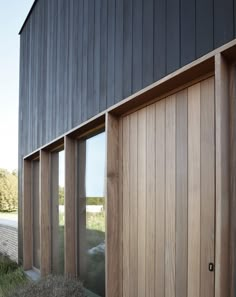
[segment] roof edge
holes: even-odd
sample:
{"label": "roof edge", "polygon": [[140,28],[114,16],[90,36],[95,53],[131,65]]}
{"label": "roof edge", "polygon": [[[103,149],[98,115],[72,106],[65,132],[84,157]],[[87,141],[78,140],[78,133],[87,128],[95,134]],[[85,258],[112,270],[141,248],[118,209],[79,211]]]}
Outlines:
{"label": "roof edge", "polygon": [[35,0],[30,9],[22,26],[21,27],[21,28],[18,34],[20,35],[22,32],[31,14],[34,8],[38,1],[39,0]]}

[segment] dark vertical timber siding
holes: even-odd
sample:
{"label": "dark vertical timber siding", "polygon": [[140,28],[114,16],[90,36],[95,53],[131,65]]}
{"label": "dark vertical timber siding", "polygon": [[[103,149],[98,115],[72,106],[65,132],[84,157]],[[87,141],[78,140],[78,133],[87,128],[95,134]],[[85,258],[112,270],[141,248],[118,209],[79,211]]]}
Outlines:
{"label": "dark vertical timber siding", "polygon": [[114,104],[114,91],[115,79],[114,75],[115,75],[114,69],[115,65],[114,66],[115,60],[115,56],[114,58],[115,52],[115,21],[116,23],[115,14],[115,0],[108,0],[108,65],[107,70],[108,68],[107,75],[107,104],[110,106]]}
{"label": "dark vertical timber siding", "polygon": [[155,3],[154,12],[154,81],[155,81],[165,76],[166,72],[166,0],[161,0],[157,1],[155,0],[154,5]]}
{"label": "dark vertical timber siding", "polygon": [[132,73],[132,43],[133,39],[132,32],[132,6],[133,0],[124,0],[123,12],[124,14],[124,25],[123,46],[123,97],[124,98],[130,95],[132,91],[132,79],[131,81]]}
{"label": "dark vertical timber siding", "polygon": [[234,33],[234,24],[233,20],[234,16],[233,9],[233,1],[235,0],[214,0],[214,47],[217,47],[233,39]]}
{"label": "dark vertical timber siding", "polygon": [[196,57],[199,57],[203,55],[203,54],[213,50],[214,37],[213,34],[213,7],[214,9],[213,2],[215,0],[197,0],[196,3]]}
{"label": "dark vertical timber siding", "polygon": [[193,61],[196,55],[195,50],[195,42],[196,38],[195,34],[196,30],[195,31],[196,23],[195,16],[196,12],[195,5],[196,0],[180,0],[180,7],[181,7],[180,11],[181,19],[180,23],[181,27],[180,35],[181,39],[181,46],[180,44],[181,52],[181,61],[180,59],[181,66],[185,65],[190,62]]}
{"label": "dark vertical timber siding", "polygon": [[147,86],[148,85],[153,82],[153,36],[154,28],[153,24],[154,0],[146,0],[144,1],[143,2],[143,67],[142,71],[143,77],[143,87]]}
{"label": "dark vertical timber siding", "polygon": [[180,67],[180,13],[180,5],[179,0],[166,0],[167,4],[166,9],[166,16],[167,14],[166,23],[166,50],[167,58],[166,56],[167,62],[167,73],[168,73],[172,72]]}
{"label": "dark vertical timber siding", "polygon": [[108,0],[102,0],[101,5],[101,35],[100,44],[101,48],[100,59],[101,66],[100,71],[100,98],[99,111],[101,111],[105,109],[107,105],[107,88],[106,90],[107,84],[106,82],[107,78],[107,43],[108,45],[107,38],[107,30],[108,32],[107,23],[107,16],[108,4]]}
{"label": "dark vertical timber siding", "polygon": [[121,100],[123,91],[123,15],[124,17],[123,10],[124,0],[116,0],[116,16],[115,37],[115,93],[114,98],[115,96],[115,102],[117,102]]}
{"label": "dark vertical timber siding", "polygon": [[143,9],[142,11],[143,0],[135,0],[133,4],[133,38],[132,59],[132,80],[133,92],[135,92],[141,89],[142,87],[142,39],[143,41],[142,23]]}
{"label": "dark vertical timber siding", "polygon": [[[236,36],[236,0],[69,0],[38,0],[21,33],[19,126],[19,185],[21,185],[22,158],[33,151],[110,106],[188,63],[231,40]],[[21,217],[19,223],[19,239],[21,243]],[[20,194],[19,209],[21,213],[21,190]],[[20,258],[22,254],[20,249]]]}

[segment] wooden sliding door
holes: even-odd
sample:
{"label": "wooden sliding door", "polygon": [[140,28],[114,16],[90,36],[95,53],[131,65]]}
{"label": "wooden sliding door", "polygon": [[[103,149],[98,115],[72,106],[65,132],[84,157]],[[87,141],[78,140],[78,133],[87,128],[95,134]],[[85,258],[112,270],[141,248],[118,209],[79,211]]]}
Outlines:
{"label": "wooden sliding door", "polygon": [[123,202],[123,297],[214,297],[214,288],[215,194],[215,134],[214,79],[209,78],[155,103],[139,110],[122,118],[122,149],[123,161],[121,174],[122,178]]}

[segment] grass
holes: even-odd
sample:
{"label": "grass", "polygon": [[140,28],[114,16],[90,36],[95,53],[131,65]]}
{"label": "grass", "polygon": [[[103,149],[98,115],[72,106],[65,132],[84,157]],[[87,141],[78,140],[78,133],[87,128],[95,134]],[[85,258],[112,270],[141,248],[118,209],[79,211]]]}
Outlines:
{"label": "grass", "polygon": [[2,255],[0,255],[0,297],[6,297],[10,296],[11,292],[13,292],[18,287],[27,283],[27,279],[21,267],[20,267],[14,262],[7,257]]}
{"label": "grass", "polygon": [[83,287],[81,282],[74,278],[69,278],[62,276],[51,275],[41,279],[37,282],[31,282],[25,286],[19,289],[12,293],[10,297],[86,297],[84,292]]}

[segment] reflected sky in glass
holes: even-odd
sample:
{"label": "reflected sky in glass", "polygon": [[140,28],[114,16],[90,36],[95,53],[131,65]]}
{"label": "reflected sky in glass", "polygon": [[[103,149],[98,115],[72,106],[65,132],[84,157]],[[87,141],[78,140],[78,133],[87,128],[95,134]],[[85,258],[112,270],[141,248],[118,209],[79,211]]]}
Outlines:
{"label": "reflected sky in glass", "polygon": [[[105,132],[104,132],[86,140],[86,197],[104,197],[104,187],[105,165]],[[64,168],[62,165],[59,169],[59,185],[64,187]],[[59,155],[59,163],[64,165],[65,154],[64,156],[64,151],[61,151]]]}

